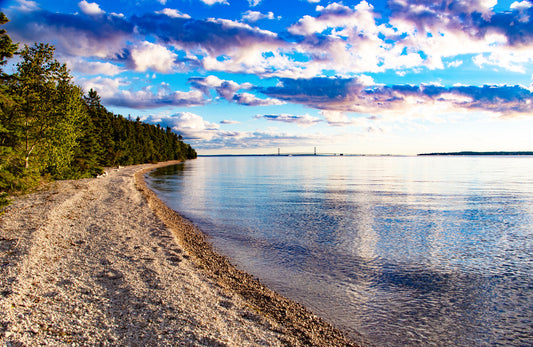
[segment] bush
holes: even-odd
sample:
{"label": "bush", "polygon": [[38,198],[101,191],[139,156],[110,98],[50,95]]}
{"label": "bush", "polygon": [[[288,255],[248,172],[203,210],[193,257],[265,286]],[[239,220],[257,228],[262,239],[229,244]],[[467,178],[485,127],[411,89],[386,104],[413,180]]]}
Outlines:
{"label": "bush", "polygon": [[3,213],[3,209],[11,203],[9,199],[8,200],[8,195],[6,192],[2,192],[1,194],[0,192],[0,215],[4,214]]}

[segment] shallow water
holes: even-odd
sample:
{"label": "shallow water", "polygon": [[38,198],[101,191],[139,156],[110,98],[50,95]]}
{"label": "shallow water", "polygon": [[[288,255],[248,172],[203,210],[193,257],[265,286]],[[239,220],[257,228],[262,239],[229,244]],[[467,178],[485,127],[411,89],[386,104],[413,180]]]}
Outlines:
{"label": "shallow water", "polygon": [[372,343],[384,346],[411,345],[533,345],[533,157],[208,157],[160,169],[151,174],[148,183],[168,205],[195,223],[207,234],[218,251],[230,257],[237,266],[254,275],[274,290],[303,304],[335,325],[351,333],[359,332]]}

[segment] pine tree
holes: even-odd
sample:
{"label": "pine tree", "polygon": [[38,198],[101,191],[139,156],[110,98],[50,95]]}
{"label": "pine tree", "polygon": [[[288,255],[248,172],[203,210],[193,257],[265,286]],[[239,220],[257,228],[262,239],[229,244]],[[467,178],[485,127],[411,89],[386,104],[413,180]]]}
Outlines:
{"label": "pine tree", "polygon": [[82,95],[79,87],[75,86],[65,64],[60,64],[54,57],[54,47],[47,44],[37,44],[31,47],[27,46],[20,52],[21,60],[17,65],[17,72],[15,76],[15,93],[20,99],[16,114],[21,129],[19,142],[17,149],[24,158],[24,165],[27,170],[31,166],[59,177],[65,176],[71,163],[78,138],[81,134],[78,127],[86,115],[82,105]]}

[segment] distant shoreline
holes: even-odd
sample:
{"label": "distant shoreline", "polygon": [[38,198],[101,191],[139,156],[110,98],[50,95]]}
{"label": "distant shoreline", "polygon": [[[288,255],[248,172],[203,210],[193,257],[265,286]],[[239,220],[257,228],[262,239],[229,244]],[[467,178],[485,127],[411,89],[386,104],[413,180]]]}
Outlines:
{"label": "distant shoreline", "polygon": [[270,154],[222,154],[202,155],[198,155],[198,157],[288,157],[292,156],[297,157],[334,157],[338,156],[357,157],[402,157],[425,156],[533,156],[533,151],[489,151],[485,152],[469,151],[460,151],[458,152],[442,152],[422,153],[414,155],[388,154],[357,154],[335,153],[319,153],[315,154],[311,153],[292,153]]}
{"label": "distant shoreline", "polygon": [[519,151],[515,152],[511,151],[490,151],[486,152],[466,151],[461,151],[459,152],[425,153],[418,154],[418,156],[524,156],[533,155],[533,151]]}

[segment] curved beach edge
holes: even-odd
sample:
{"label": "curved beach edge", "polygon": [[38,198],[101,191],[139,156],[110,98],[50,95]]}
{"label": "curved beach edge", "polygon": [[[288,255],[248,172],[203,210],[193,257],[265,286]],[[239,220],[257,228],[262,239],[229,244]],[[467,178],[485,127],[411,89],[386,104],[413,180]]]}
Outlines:
{"label": "curved beach edge", "polygon": [[135,174],[135,184],[137,188],[143,195],[154,212],[167,226],[173,232],[181,246],[189,253],[196,265],[221,286],[227,290],[237,294],[241,297],[258,313],[275,325],[280,327],[290,344],[297,345],[332,346],[362,346],[367,345],[362,336],[349,337],[343,332],[317,316],[301,305],[285,297],[266,287],[258,280],[247,273],[236,268],[227,257],[218,254],[207,240],[205,234],[191,222],[169,207],[146,185],[145,176],[150,172],[160,167],[178,164],[177,162],[164,162],[142,169]]}

